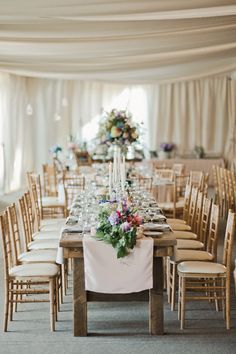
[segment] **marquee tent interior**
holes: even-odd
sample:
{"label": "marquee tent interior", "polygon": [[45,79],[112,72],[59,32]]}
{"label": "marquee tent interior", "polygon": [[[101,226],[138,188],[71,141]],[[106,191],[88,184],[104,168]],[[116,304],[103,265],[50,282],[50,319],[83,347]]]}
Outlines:
{"label": "marquee tent interior", "polygon": [[[174,143],[176,157],[183,158],[193,157],[195,147],[203,147],[207,158],[224,160],[227,170],[236,171],[236,0],[75,0],[0,0],[0,198],[15,195],[27,187],[26,171],[42,172],[42,164],[52,162],[51,146],[58,144],[68,154],[68,137],[72,137],[80,144],[87,144],[88,149],[96,150],[94,139],[97,135],[102,114],[115,108],[131,112],[134,121],[142,126],[142,144],[145,158],[150,160],[151,154],[159,151],[162,142]],[[200,339],[209,341],[205,351],[210,353],[214,343],[214,354],[218,349],[230,354],[235,345],[235,328],[230,332],[222,332],[218,339],[212,328],[208,340],[202,330]],[[184,341],[179,352],[195,352],[199,349],[196,337],[192,336],[195,329],[191,329],[187,350]],[[138,353],[137,345],[119,347],[120,339],[117,335],[114,345],[114,353]],[[96,343],[89,337],[92,352],[107,353],[99,339]],[[149,340],[147,348],[142,347],[142,353],[157,352],[157,341]],[[167,352],[162,341],[160,353],[178,353],[175,349],[175,342],[169,342]],[[223,197],[224,209],[219,217],[225,217],[230,205]],[[68,331],[68,318],[65,310],[63,328]],[[89,353],[84,342],[80,342],[85,354]],[[223,347],[228,333],[230,338],[228,346]],[[142,317],[142,307],[133,309]],[[221,234],[226,222],[225,218],[220,224]],[[168,310],[168,321],[176,314]],[[207,320],[204,310],[199,307],[200,314]],[[46,342],[54,344],[47,333]],[[232,321],[235,326],[235,302]],[[221,237],[219,246],[222,252],[223,242]],[[140,339],[143,346],[146,337]],[[40,337],[43,348],[44,337]],[[210,198],[215,193],[211,189]]]}
{"label": "marquee tent interior", "polygon": [[[0,142],[4,145],[5,167],[1,169],[1,190],[7,192],[19,188],[24,182],[25,170],[38,169],[48,157],[48,150],[53,143],[65,144],[67,134],[77,135],[80,140],[89,140],[96,132],[96,123],[102,110],[115,107],[133,110],[134,119],[145,124],[145,143],[148,150],[156,150],[163,141],[175,142],[181,153],[192,150],[195,145],[202,145],[206,151],[218,154],[232,160],[235,153],[235,88],[236,44],[235,1],[123,1],[63,1],[42,1],[38,2],[25,0],[20,2],[12,0],[7,2],[1,2],[0,27],[1,52],[0,63]],[[27,116],[27,105],[32,106],[33,114]],[[0,154],[3,161],[3,147]],[[66,98],[66,106],[61,103]]]}

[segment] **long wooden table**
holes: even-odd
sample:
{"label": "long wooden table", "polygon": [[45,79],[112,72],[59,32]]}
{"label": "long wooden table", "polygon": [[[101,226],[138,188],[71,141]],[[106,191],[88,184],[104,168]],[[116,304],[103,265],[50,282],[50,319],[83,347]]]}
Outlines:
{"label": "long wooden table", "polygon": [[176,242],[175,237],[170,233],[154,239],[154,250],[153,273],[153,288],[151,289],[136,293],[126,294],[109,294],[97,293],[85,290],[85,283],[84,264],[83,253],[82,234],[70,234],[64,233],[61,238],[60,245],[63,249],[65,258],[73,258],[73,318],[74,336],[87,336],[87,302],[94,301],[94,302],[131,301],[149,301],[149,333],[153,335],[159,335],[164,334],[164,321],[163,298],[163,257],[169,256],[173,255],[174,249]]}

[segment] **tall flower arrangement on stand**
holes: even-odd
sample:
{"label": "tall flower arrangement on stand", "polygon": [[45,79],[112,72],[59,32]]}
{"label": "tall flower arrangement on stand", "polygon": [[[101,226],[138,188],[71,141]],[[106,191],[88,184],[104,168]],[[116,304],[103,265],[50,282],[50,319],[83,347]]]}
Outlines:
{"label": "tall flower arrangement on stand", "polygon": [[113,109],[110,112],[106,112],[101,121],[99,128],[98,137],[101,143],[109,145],[109,146],[113,144],[118,145],[121,147],[126,147],[131,144],[138,141],[139,135],[139,126],[132,121],[132,114],[125,110],[121,110]]}

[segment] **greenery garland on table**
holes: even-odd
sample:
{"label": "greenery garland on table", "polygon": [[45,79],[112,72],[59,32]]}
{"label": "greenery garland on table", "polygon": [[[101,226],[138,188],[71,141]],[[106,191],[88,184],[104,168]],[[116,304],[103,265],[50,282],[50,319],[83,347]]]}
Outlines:
{"label": "greenery garland on table", "polygon": [[105,242],[113,246],[117,253],[117,258],[125,257],[129,253],[129,249],[133,249],[136,243],[136,235],[138,226],[142,223],[142,218],[138,215],[136,210],[129,207],[125,201],[118,204],[116,203],[105,203],[101,208],[99,215],[99,223],[96,234],[96,238]]}

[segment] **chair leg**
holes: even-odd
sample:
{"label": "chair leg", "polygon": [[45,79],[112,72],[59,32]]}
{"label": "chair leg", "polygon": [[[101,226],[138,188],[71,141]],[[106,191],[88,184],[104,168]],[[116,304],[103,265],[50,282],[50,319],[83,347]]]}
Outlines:
{"label": "chair leg", "polygon": [[180,320],[181,316],[181,277],[179,277],[179,282],[178,297],[178,320]]}
{"label": "chair leg", "polygon": [[222,308],[223,318],[225,321],[226,317],[226,296],[225,283],[225,279],[223,278],[221,279],[222,293]]}
{"label": "chair leg", "polygon": [[7,332],[8,324],[9,308],[9,281],[6,281],[5,284],[5,295],[4,312],[4,324],[3,328],[4,332]]}
{"label": "chair leg", "polygon": [[171,311],[174,311],[175,309],[175,303],[176,287],[176,267],[177,269],[176,263],[173,263],[172,266],[172,284],[171,301]]}
{"label": "chair leg", "polygon": [[55,279],[53,278],[54,279],[50,279],[49,283],[49,287],[50,305],[50,323],[51,331],[55,331],[55,315],[54,311],[55,307],[54,305],[55,301]]}
{"label": "chair leg", "polygon": [[[215,307],[217,312],[219,312],[219,304],[217,296],[218,296],[217,291],[217,290],[214,291],[215,303]],[[213,284],[214,287],[216,287],[217,283],[217,281],[214,281]]]}
{"label": "chair leg", "polygon": [[228,278],[225,280],[226,284],[226,298],[225,300],[226,304],[225,308],[226,306],[226,327],[228,331],[230,328],[230,283]]}
{"label": "chair leg", "polygon": [[181,283],[181,322],[180,327],[182,331],[184,329],[185,317],[185,282],[186,282],[185,278],[182,278]]}
{"label": "chair leg", "polygon": [[14,292],[13,294],[14,286],[12,280],[10,283],[10,297],[9,295],[10,300],[9,305],[10,317],[10,321],[13,321],[13,308]]}

